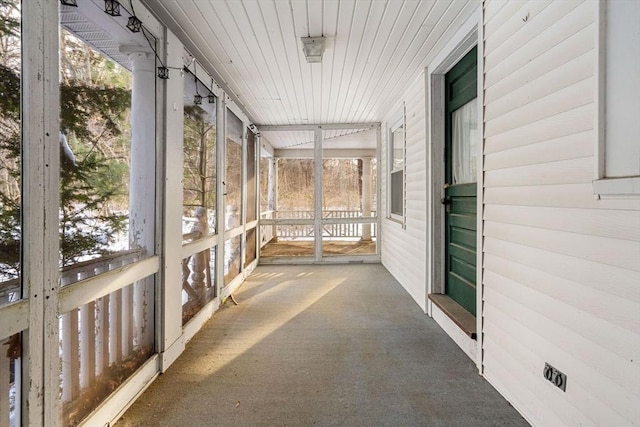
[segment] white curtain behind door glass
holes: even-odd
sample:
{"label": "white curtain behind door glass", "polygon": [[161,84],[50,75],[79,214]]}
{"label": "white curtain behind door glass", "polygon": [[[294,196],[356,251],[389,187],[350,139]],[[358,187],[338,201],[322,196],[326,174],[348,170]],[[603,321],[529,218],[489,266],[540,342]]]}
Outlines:
{"label": "white curtain behind door glass", "polygon": [[478,143],[479,139],[478,126],[477,97],[452,113],[452,170],[453,184],[460,184],[477,182],[477,165]]}

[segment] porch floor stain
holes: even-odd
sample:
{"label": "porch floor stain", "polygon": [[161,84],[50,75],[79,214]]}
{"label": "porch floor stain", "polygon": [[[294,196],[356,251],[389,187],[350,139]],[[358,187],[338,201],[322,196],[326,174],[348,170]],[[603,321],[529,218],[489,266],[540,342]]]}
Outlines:
{"label": "porch floor stain", "polygon": [[506,426],[527,426],[526,422],[492,386],[479,375],[474,364],[439,327],[418,306],[382,265],[295,266],[273,266],[259,266],[234,295],[239,305],[227,302],[191,341],[181,357],[147,389],[117,423],[117,427],[148,426]]}
{"label": "porch floor stain", "polygon": [[[267,243],[261,250],[261,257],[292,256],[304,256],[313,257],[315,248],[313,241],[279,241]],[[370,255],[376,253],[376,241],[325,241],[323,244],[323,256],[356,255]]]}

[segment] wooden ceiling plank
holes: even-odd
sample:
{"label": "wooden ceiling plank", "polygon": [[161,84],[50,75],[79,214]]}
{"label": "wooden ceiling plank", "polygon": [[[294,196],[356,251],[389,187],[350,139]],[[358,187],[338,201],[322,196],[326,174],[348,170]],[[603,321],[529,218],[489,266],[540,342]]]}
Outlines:
{"label": "wooden ceiling plank", "polygon": [[[364,39],[365,31],[371,11],[372,3],[356,2],[351,22],[349,41],[344,67],[345,67],[345,73],[343,78],[340,83],[336,105],[337,105],[336,113],[338,117],[346,118],[348,119],[353,107],[347,102],[350,87],[355,84],[353,80],[359,80],[359,76],[354,73],[359,59],[362,60],[361,55],[363,42],[366,43]],[[345,106],[347,108],[345,114]]]}
{"label": "wooden ceiling plank", "polygon": [[358,111],[353,107],[358,101],[357,95],[362,83],[366,68],[370,67],[374,45],[378,39],[381,29],[381,23],[388,4],[384,2],[372,2],[367,13],[366,21],[362,33],[361,46],[354,64],[349,84],[345,93],[345,100],[344,105],[347,105],[346,100],[351,100],[351,109],[345,113],[343,108],[343,112],[346,121],[354,121],[358,115]]}
{"label": "wooden ceiling plank", "polygon": [[321,98],[320,103],[321,109],[320,122],[329,122],[329,110],[332,103],[330,96],[332,79],[333,80],[335,49],[338,19],[339,4],[338,0],[325,0],[323,3],[323,34],[328,38],[327,42],[328,46],[322,61],[322,65]]}
{"label": "wooden ceiling plank", "polygon": [[[295,114],[300,110],[300,103],[296,93],[295,79],[290,66],[290,62],[283,37],[284,35],[283,27],[275,5],[274,0],[268,1],[259,1],[258,3],[272,51],[272,57],[278,70],[278,83],[282,88],[278,95],[284,108],[288,111],[288,116],[286,122]],[[275,124],[274,119],[269,122]],[[273,102],[270,108],[274,108]],[[266,114],[265,117],[270,117]]]}
{"label": "wooden ceiling plank", "polygon": [[[266,34],[265,24],[262,18],[257,1],[253,0],[246,0],[242,1],[228,1],[229,10],[237,27],[239,35],[235,45],[241,45],[240,39],[245,43],[239,55],[248,55],[245,62],[254,61],[250,68],[251,74],[255,80],[258,89],[251,91],[251,97],[259,104],[262,109],[266,109],[271,103],[260,102],[260,100],[271,100],[280,98],[276,77],[279,73],[276,66],[277,61],[267,59],[266,54],[271,51]],[[285,120],[288,115],[283,106],[279,105],[274,109],[279,121]]]}
{"label": "wooden ceiling plank", "polygon": [[388,52],[387,48],[391,41],[392,35],[397,31],[398,19],[403,3],[398,1],[391,1],[387,3],[380,26],[380,31],[377,38],[374,42],[372,48],[372,57],[376,58],[374,64],[369,64],[364,70],[360,85],[363,95],[355,97],[356,102],[354,105],[354,111],[366,110],[373,107],[365,103],[364,99],[370,91],[378,89],[371,86],[372,79],[377,70],[391,58],[388,55],[384,57],[384,51]]}
{"label": "wooden ceiling plank", "polygon": [[306,62],[301,50],[302,43],[300,38],[310,36],[309,29],[309,22],[307,0],[290,0],[291,9],[290,14],[293,20],[293,25],[295,30],[294,39],[296,48],[294,53],[298,59],[302,80],[302,88],[304,96],[305,113],[304,117],[300,117],[301,120],[307,122],[312,121],[313,109],[313,99],[312,88],[313,82],[311,72],[311,65]]}
{"label": "wooden ceiling plank", "polygon": [[348,0],[346,1],[341,1],[339,5],[337,31],[335,41],[334,67],[332,73],[332,77],[329,90],[330,106],[328,121],[331,122],[341,121],[336,119],[337,98],[339,97],[340,83],[343,79],[346,56],[355,2],[354,0]]}
{"label": "wooden ceiling plank", "polygon": [[[415,55],[409,58],[411,59],[410,63],[400,70],[402,71],[401,75],[393,78],[406,79],[418,75],[419,71],[427,66],[435,54],[448,42],[450,37],[456,32],[458,27],[466,21],[478,6],[471,1],[466,2],[454,1],[449,6],[444,13],[438,13],[439,19]],[[394,90],[399,90],[397,83],[381,94],[380,106],[385,102],[392,102],[395,96]]]}
{"label": "wooden ceiling plank", "polygon": [[288,118],[287,123],[300,123],[302,119],[308,119],[309,112],[307,98],[304,86],[310,84],[303,71],[303,66],[302,62],[306,62],[300,50],[301,43],[295,27],[293,12],[290,6],[284,2],[279,1],[275,1],[276,8],[281,25],[283,41],[287,55],[292,77],[290,84],[293,84],[295,88],[295,95],[299,106],[297,112],[298,116]]}

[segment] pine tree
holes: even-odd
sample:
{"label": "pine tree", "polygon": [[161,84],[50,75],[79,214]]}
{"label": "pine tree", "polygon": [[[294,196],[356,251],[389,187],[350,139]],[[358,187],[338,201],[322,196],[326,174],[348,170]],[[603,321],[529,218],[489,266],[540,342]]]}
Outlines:
{"label": "pine tree", "polygon": [[[73,162],[61,152],[60,191],[60,261],[62,266],[72,264],[81,259],[107,253],[115,238],[127,228],[129,158],[128,154],[127,117],[131,97],[129,79],[126,70],[118,70],[115,64],[89,48],[70,34],[63,32],[61,38],[61,71],[60,100],[60,125],[76,157]],[[21,227],[21,134],[20,111],[20,13],[15,0],[0,0],[0,108],[0,280],[19,275]],[[74,72],[81,68],[87,71],[81,75]]]}

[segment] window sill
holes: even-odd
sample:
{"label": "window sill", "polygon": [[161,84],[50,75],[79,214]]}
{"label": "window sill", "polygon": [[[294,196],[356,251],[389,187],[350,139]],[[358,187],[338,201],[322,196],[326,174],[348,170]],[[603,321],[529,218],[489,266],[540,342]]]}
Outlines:
{"label": "window sill", "polygon": [[466,335],[475,340],[477,336],[476,331],[476,317],[471,314],[447,295],[443,294],[429,294],[428,298],[450,318]]}
{"label": "window sill", "polygon": [[640,177],[625,177],[623,178],[606,178],[595,180],[593,182],[593,193],[598,198],[619,198],[640,197]]}
{"label": "window sill", "polygon": [[394,214],[390,214],[392,215],[386,217],[387,220],[391,222],[396,223],[404,229],[405,229],[405,223],[402,217]]}

